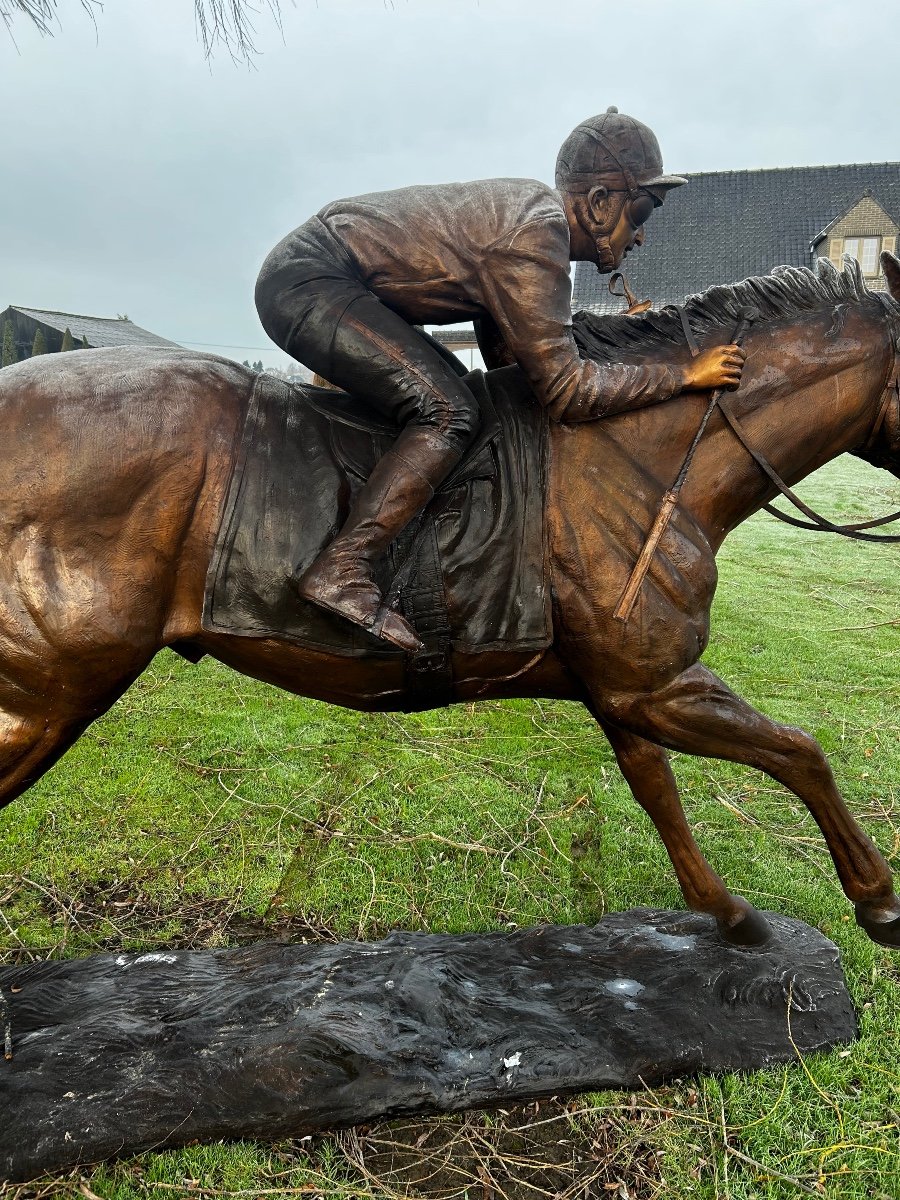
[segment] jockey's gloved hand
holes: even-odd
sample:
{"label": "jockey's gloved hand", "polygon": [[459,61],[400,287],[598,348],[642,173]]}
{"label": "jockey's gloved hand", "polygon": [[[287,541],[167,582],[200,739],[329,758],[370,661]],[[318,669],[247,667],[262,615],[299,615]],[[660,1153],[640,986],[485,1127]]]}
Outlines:
{"label": "jockey's gloved hand", "polygon": [[721,388],[732,390],[739,386],[746,356],[745,351],[738,345],[731,344],[708,349],[702,352],[684,368],[685,381],[683,390],[709,390]]}

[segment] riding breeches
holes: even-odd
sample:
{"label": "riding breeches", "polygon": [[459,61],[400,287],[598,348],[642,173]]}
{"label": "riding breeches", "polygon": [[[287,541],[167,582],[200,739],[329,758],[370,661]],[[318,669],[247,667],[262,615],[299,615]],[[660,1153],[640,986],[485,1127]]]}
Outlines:
{"label": "riding breeches", "polygon": [[476,400],[449,363],[404,319],[384,304],[353,275],[351,262],[321,241],[313,227],[302,260],[297,257],[297,231],[291,236],[291,256],[286,256],[280,243],[265,261],[256,288],[256,306],[266,332],[286,353],[403,427],[420,426],[437,436],[458,458],[474,438],[481,418]]}

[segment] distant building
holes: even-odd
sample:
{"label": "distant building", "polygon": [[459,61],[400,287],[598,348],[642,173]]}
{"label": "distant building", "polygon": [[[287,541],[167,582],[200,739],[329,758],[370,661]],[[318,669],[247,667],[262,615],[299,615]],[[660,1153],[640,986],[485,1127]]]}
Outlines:
{"label": "distant building", "polygon": [[485,366],[472,325],[459,328],[434,328],[429,331],[432,337],[456,355],[469,370],[483,370]]}
{"label": "distant building", "polygon": [[76,349],[85,345],[89,348],[133,346],[176,347],[176,343],[160,337],[136,325],[126,318],[102,318],[50,310],[40,310],[18,306],[10,306],[0,314],[0,336],[7,321],[12,324],[14,341],[20,360],[30,356],[36,332],[42,330],[47,350],[51,353],[60,351],[66,329],[70,330]]}
{"label": "distant building", "polygon": [[[900,223],[900,162],[714,172],[691,175],[688,185],[673,192],[646,225],[647,243],[630,254],[622,268],[637,300],[651,300],[655,309],[669,303],[681,303],[687,295],[703,292],[715,284],[733,283],[749,276],[767,274],[775,265],[812,266],[817,257],[829,258],[839,268],[845,253],[857,258],[871,290],[886,290],[878,259],[882,250],[896,252]],[[622,312],[625,301],[608,293],[609,276],[601,276],[592,264],[577,263],[573,291],[573,308],[599,313]]]}

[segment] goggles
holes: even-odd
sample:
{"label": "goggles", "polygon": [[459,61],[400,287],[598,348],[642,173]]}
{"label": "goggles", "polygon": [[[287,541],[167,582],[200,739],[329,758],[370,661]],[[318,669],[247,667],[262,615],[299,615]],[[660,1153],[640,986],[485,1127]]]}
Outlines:
{"label": "goggles", "polygon": [[656,199],[653,195],[646,191],[641,191],[632,199],[626,201],[625,211],[629,223],[635,231],[640,229],[652,214],[655,208],[659,207],[661,202]]}

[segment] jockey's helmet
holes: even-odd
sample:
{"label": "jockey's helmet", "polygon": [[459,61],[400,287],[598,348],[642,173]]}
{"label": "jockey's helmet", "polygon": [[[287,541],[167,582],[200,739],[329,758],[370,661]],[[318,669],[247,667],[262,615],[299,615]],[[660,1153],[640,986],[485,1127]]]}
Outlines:
{"label": "jockey's helmet", "polygon": [[657,203],[662,203],[668,190],[688,182],[685,178],[664,174],[661,153],[657,139],[649,127],[632,117],[620,113],[614,105],[605,112],[581,122],[564,141],[557,158],[555,175],[557,189],[571,193],[584,193],[599,185],[607,187],[610,191],[625,192],[634,200],[642,190],[648,192]]}

